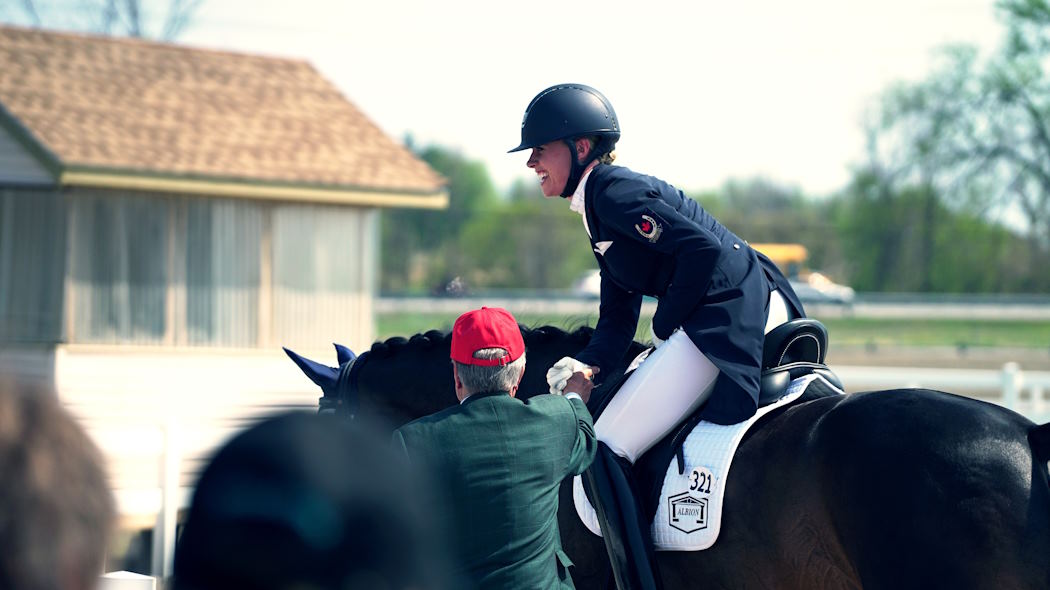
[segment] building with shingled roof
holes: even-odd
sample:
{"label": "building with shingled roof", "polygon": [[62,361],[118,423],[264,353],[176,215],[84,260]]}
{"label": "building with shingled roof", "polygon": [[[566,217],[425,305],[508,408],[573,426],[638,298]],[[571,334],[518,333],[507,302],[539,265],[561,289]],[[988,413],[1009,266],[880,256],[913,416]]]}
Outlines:
{"label": "building with shingled roof", "polygon": [[[387,136],[322,75],[305,61],[189,48],[176,45],[0,26],[0,313],[0,373],[51,383],[64,403],[84,419],[114,463],[122,513],[153,515],[172,493],[186,495],[200,460],[229,432],[275,407],[316,407],[319,392],[280,351],[282,344],[309,352],[337,340],[359,350],[373,340],[372,298],[377,282],[379,210],[388,207],[444,208],[448,203],[445,180],[403,146]],[[145,451],[144,469],[129,468],[128,447],[166,451],[173,424],[196,444],[184,448],[175,483],[156,480],[155,455]]]}

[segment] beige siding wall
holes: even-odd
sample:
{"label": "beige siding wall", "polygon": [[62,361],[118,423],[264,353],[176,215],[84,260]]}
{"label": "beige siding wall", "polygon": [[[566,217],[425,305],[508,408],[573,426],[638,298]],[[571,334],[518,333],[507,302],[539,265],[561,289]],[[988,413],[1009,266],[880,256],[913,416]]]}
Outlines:
{"label": "beige siding wall", "polygon": [[316,411],[320,392],[283,353],[271,351],[233,354],[215,350],[153,350],[118,347],[63,346],[52,353],[54,381],[60,401],[75,414],[101,448],[108,461],[112,484],[125,519],[150,526],[160,507],[161,477],[166,441],[175,440],[174,452],[178,454],[180,502],[184,504],[203,466],[214,451],[232,435],[265,415],[287,410]]}

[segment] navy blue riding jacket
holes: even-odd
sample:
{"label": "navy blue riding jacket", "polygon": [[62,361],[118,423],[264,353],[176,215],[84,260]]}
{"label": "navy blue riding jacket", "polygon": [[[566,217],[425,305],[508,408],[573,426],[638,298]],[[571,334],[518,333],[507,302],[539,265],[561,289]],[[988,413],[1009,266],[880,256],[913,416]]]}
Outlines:
{"label": "navy blue riding jacket", "polygon": [[722,424],[738,423],[756,413],[765,325],[770,291],[778,289],[794,317],[804,317],[803,307],[785,277],[773,263],[727,229],[697,203],[666,182],[619,166],[599,164],[591,172],[585,187],[585,212],[592,245],[601,273],[600,315],[589,345],[575,357],[582,362],[604,368],[615,366],[624,356],[636,332],[643,295],[659,298],[652,325],[656,336],[665,340],[680,326],[698,348],[722,372],[703,411],[703,419]]}

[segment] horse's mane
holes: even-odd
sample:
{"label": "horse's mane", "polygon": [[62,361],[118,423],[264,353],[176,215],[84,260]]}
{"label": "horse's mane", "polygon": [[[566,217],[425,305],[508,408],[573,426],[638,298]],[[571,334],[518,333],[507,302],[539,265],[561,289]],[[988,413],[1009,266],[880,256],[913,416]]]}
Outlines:
{"label": "horse's mane", "polygon": [[384,341],[376,341],[370,349],[370,354],[379,359],[399,352],[416,350],[423,351],[442,346],[448,343],[450,339],[450,333],[437,330],[430,330],[424,333],[418,333],[408,338],[398,336],[389,338]]}
{"label": "horse's mane", "polygon": [[[439,330],[430,330],[423,333],[418,333],[408,338],[397,336],[373,343],[369,353],[379,359],[399,352],[426,351],[434,348],[449,346],[451,333]],[[535,328],[520,325],[527,349],[535,345],[541,345],[558,341],[567,341],[577,343],[582,347],[589,341],[594,329],[589,326],[581,326],[570,332],[555,326],[547,325]]]}

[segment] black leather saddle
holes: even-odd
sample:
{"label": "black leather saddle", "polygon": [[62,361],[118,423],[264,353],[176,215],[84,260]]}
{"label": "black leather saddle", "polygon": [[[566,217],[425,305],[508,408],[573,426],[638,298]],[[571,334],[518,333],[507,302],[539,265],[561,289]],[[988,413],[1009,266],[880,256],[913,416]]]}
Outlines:
{"label": "black leather saddle", "polygon": [[843,389],[841,381],[824,363],[828,346],[828,335],[825,326],[817,320],[810,318],[803,318],[790,321],[774,329],[765,336],[758,407],[765,406],[781,398],[793,380],[804,375],[816,372],[839,390]]}

